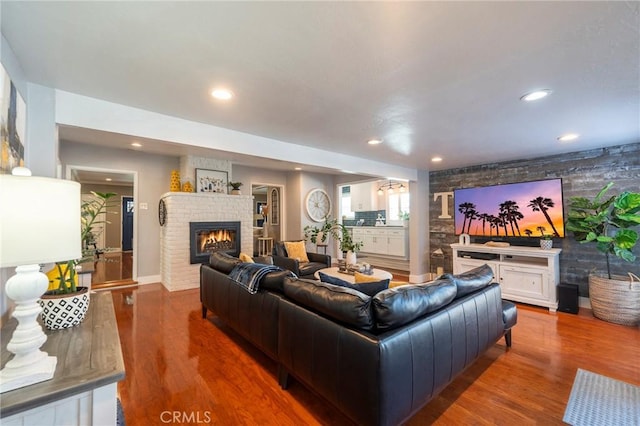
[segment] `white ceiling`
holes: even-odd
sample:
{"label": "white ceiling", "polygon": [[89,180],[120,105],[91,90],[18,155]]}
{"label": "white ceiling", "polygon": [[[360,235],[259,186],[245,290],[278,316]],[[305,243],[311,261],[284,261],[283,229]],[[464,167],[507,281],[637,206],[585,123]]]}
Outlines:
{"label": "white ceiling", "polygon": [[[581,150],[640,141],[640,2],[183,2],[15,2],[1,1],[1,29],[31,82],[83,95],[288,142],[414,168],[434,170]],[[114,134],[94,133],[91,137],[85,129],[61,128],[61,139],[113,146]],[[224,105],[209,96],[210,89],[221,84],[232,89],[237,97]],[[525,93],[542,87],[554,90],[551,96],[536,103],[524,103],[518,99]],[[565,132],[578,132],[582,137],[573,143],[560,143],[555,139]],[[371,147],[364,142],[372,137],[384,139],[384,144]],[[161,147],[169,154],[185,149],[168,144]],[[430,163],[434,154],[445,158],[441,164]],[[251,164],[251,159],[238,156],[237,161]],[[291,167],[283,162],[272,166]]]}

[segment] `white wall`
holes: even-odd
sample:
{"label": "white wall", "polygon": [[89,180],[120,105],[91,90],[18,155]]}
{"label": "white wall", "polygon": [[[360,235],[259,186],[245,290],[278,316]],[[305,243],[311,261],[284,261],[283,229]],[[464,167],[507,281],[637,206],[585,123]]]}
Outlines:
{"label": "white wall", "polygon": [[[160,156],[132,150],[125,151],[68,142],[62,142],[60,148],[60,158],[64,165],[79,165],[92,167],[134,171],[138,173],[138,191],[136,206],[138,210],[137,221],[134,225],[137,232],[138,280],[146,283],[145,277],[153,277],[157,282],[160,275],[160,227],[158,221],[158,206],[161,195],[169,191],[171,170],[179,169],[180,161],[177,157]],[[145,210],[140,208],[141,203],[146,203],[149,208]]]}
{"label": "white wall", "polygon": [[[27,83],[25,79],[23,70],[10,46],[2,35],[0,46],[0,61],[9,75],[16,88],[26,102],[28,97]],[[14,273],[15,268],[0,268],[0,325],[4,324],[9,317],[10,310],[14,303],[8,299],[5,290],[5,286],[6,282]],[[29,151],[29,127],[27,131],[26,139],[23,143],[25,148],[25,165],[29,167],[28,157]],[[27,110],[27,126],[29,123],[29,116]]]}

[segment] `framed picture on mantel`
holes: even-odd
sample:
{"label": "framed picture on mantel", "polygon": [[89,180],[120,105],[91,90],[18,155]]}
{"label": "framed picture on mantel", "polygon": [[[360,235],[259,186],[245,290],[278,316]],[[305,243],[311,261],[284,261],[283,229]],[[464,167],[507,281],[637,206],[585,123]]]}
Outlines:
{"label": "framed picture on mantel", "polygon": [[228,188],[228,174],[226,171],[222,171],[203,169],[196,169],[196,174],[195,178],[196,184],[196,193],[220,193],[227,194]]}

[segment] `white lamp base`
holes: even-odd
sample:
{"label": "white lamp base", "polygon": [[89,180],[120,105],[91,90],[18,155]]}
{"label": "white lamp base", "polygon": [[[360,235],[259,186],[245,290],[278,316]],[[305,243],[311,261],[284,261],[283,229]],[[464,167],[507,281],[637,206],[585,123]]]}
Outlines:
{"label": "white lamp base", "polygon": [[0,393],[48,380],[53,377],[57,362],[56,358],[38,349],[46,342],[47,337],[36,319],[42,310],[37,300],[46,292],[48,285],[47,276],[39,271],[39,264],[16,267],[16,274],[6,282],[6,293],[17,304],[12,315],[18,320],[18,324],[7,346],[8,351],[15,355],[0,372]]}
{"label": "white lamp base", "polygon": [[47,356],[46,352],[38,351],[45,356],[40,361],[35,364],[25,365],[19,367],[11,368],[8,363],[0,373],[0,393],[2,393],[52,379],[54,374],[57,363],[57,358],[53,356]]}

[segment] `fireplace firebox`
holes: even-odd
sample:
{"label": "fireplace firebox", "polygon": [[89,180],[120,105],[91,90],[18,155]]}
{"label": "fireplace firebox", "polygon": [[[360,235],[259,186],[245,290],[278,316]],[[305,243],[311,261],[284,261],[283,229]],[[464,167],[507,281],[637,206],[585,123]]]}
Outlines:
{"label": "fireplace firebox", "polygon": [[190,263],[192,264],[208,262],[210,254],[217,252],[224,252],[233,256],[239,256],[241,243],[241,229],[240,222],[228,221],[226,222],[190,222]]}

